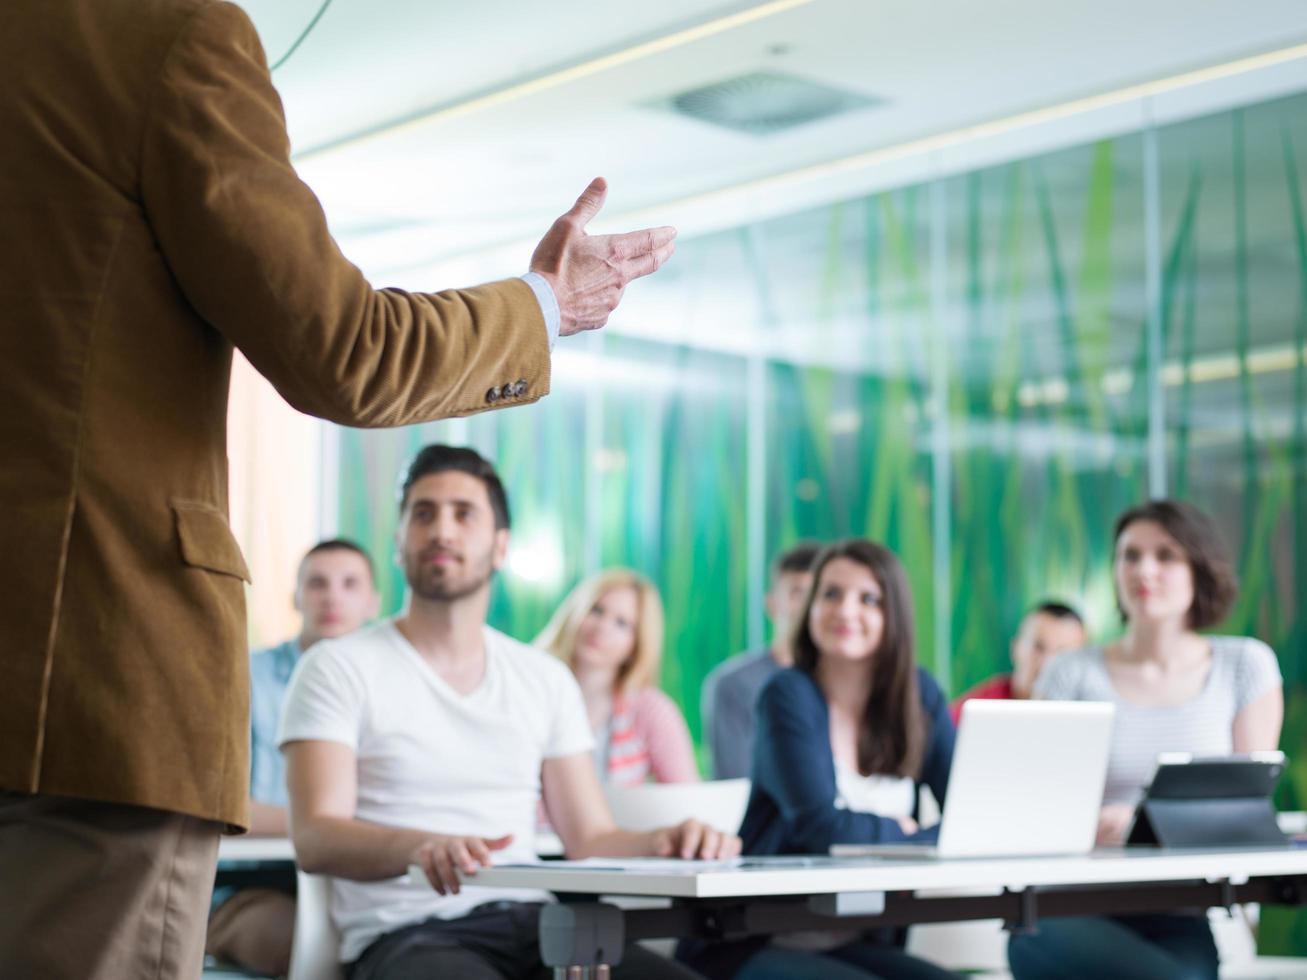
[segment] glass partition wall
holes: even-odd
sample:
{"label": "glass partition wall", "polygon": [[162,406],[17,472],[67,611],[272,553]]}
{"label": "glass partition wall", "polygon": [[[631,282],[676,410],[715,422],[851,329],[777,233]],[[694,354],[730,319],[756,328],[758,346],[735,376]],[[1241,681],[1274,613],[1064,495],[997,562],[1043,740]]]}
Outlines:
{"label": "glass partition wall", "polygon": [[[405,459],[420,445],[438,438],[473,445],[497,461],[515,512],[513,556],[497,587],[492,622],[529,640],[577,578],[606,565],[627,564],[651,576],[663,592],[668,618],[663,680],[699,738],[698,690],[703,676],[726,655],[768,640],[763,604],[768,560],[797,539],[864,535],[886,542],[903,558],[915,592],[920,659],[953,693],[1006,666],[1009,639],[1024,609],[1042,598],[1061,598],[1085,609],[1093,636],[1108,639],[1120,629],[1110,578],[1111,524],[1117,512],[1153,494],[1189,498],[1216,515],[1237,557],[1243,596],[1222,630],[1257,635],[1277,649],[1287,682],[1286,751],[1299,758],[1281,791],[1282,806],[1307,807],[1307,365],[1307,95],[1298,95],[822,207],[684,241],[668,268],[630,290],[619,331],[559,343],[553,394],[535,406],[401,431],[340,434],[340,531],[371,545],[379,560],[388,609],[400,603],[402,579],[393,565],[394,486]],[[1271,918],[1264,937],[1283,946],[1297,923]]]}

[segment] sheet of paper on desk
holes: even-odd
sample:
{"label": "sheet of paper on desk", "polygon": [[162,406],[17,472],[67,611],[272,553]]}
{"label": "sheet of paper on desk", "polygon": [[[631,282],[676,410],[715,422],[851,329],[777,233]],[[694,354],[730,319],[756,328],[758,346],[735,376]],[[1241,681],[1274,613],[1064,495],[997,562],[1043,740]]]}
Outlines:
{"label": "sheet of paper on desk", "polygon": [[737,858],[726,860],[691,860],[668,858],[593,857],[579,860],[561,860],[551,861],[546,865],[531,864],[496,865],[500,867],[546,867],[551,870],[600,870],[695,874],[717,870],[732,870],[740,867],[741,859]]}
{"label": "sheet of paper on desk", "polygon": [[[782,855],[776,856],[739,857],[725,860],[689,860],[673,858],[632,857],[628,858],[598,857],[569,861],[549,861],[547,867],[553,870],[600,870],[692,874],[719,871],[831,868],[864,865],[868,863],[866,859],[843,859],[819,855],[811,856]],[[501,865],[501,867],[538,867],[541,865]]]}

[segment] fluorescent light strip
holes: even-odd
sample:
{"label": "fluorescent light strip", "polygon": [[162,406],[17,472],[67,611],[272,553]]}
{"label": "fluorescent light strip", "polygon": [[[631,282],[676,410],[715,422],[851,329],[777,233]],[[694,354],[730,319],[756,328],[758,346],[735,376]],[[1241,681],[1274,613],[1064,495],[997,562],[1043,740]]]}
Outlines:
{"label": "fluorescent light strip", "polygon": [[[1252,350],[1246,358],[1249,375],[1261,375],[1291,370],[1297,367],[1300,360],[1307,365],[1307,345],[1300,350],[1289,344]],[[1234,379],[1240,376],[1240,360],[1236,354],[1223,354],[1196,359],[1190,362],[1188,373],[1191,383],[1197,384]],[[1023,382],[1017,389],[1017,402],[1027,408],[1042,404],[1062,404],[1069,398],[1070,388],[1065,378],[1057,376],[1040,381]],[[1116,369],[1105,372],[1101,379],[1102,390],[1109,395],[1124,395],[1134,385],[1134,373],[1127,369]],[[1164,364],[1161,370],[1161,380],[1166,387],[1178,387],[1185,382],[1185,367],[1173,361]]]}
{"label": "fluorescent light strip", "polygon": [[311,159],[384,136],[389,136],[465,116],[597,74],[809,4],[815,0],[771,0],[765,3],[562,69],[352,137],[346,137],[296,155],[297,162]]}

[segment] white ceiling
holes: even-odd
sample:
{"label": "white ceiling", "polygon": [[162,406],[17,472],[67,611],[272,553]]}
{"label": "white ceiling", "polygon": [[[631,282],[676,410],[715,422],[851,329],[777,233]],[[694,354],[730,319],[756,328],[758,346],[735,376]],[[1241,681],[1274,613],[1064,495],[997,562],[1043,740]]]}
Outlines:
{"label": "white ceiling", "polygon": [[[320,149],[440,107],[446,107],[760,5],[673,0],[648,5],[577,0],[526,3],[521,0],[334,0],[314,30],[274,78],[284,98],[299,168],[320,196],[342,245],[371,275],[417,287],[405,277],[461,254],[534,239],[596,173],[610,180],[609,215],[657,209],[657,205],[872,149],[1307,41],[1307,3],[1293,0],[1100,0],[815,0],[725,31],[464,115],[388,132],[334,149]],[[722,130],[648,106],[672,93],[759,69],[781,70],[878,99],[884,104],[764,138]],[[281,57],[319,8],[321,0],[240,0],[259,28],[271,62]]]}

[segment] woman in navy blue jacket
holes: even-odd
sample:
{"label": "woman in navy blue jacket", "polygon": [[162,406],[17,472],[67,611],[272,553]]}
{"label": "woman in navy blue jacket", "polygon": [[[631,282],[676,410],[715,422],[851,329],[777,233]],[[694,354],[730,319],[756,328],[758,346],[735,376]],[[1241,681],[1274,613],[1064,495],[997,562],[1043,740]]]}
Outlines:
{"label": "woman in navy blue jacket", "polygon": [[[776,675],[761,692],[757,706],[752,792],[740,832],[746,854],[826,854],[832,844],[933,840],[938,830],[917,828],[917,789],[924,782],[942,804],[956,738],[944,695],[929,674],[915,665],[912,600],[907,578],[896,556],[881,545],[853,538],[828,547],[814,560],[814,580],[794,637],[795,666]],[[743,980],[820,977],[824,980],[866,980],[870,977],[933,980],[954,975],[902,952],[902,930],[879,930],[869,933],[826,933],[712,944],[685,944],[682,957],[707,976]]]}

